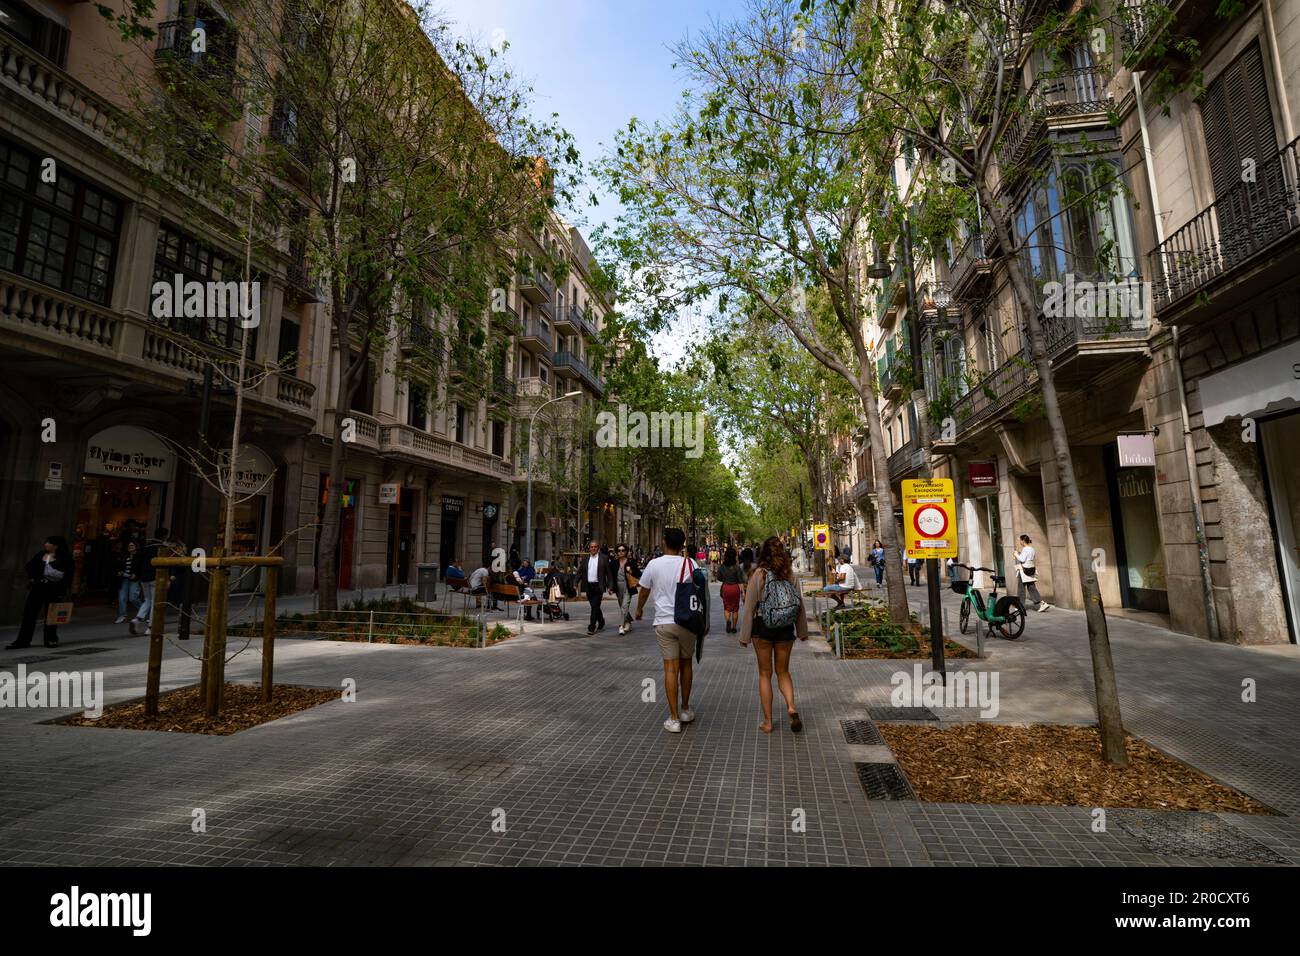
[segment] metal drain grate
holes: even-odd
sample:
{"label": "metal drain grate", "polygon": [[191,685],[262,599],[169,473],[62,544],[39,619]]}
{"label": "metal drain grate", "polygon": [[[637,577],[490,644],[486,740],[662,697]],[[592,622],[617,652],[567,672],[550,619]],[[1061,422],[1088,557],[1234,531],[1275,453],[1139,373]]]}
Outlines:
{"label": "metal drain grate", "polygon": [[1220,859],[1285,864],[1287,860],[1240,830],[1211,813],[1117,809],[1107,812],[1111,820],[1153,852],[1166,855],[1193,857],[1211,857]]}
{"label": "metal drain grate", "polygon": [[59,660],[59,657],[51,655],[34,655],[22,657],[7,659],[0,661],[0,670],[5,669],[19,665],[28,665],[39,663]]}
{"label": "metal drain grate", "polygon": [[900,767],[894,763],[854,763],[855,770],[868,800],[917,800],[916,796]]}
{"label": "metal drain grate", "polygon": [[839,720],[848,744],[855,745],[884,746],[885,742],[875,725],[870,720],[849,720],[844,719]]}
{"label": "metal drain grate", "polygon": [[938,720],[937,716],[929,709],[924,707],[872,707],[867,710],[873,721],[899,721]]}
{"label": "metal drain grate", "polygon": [[93,654],[113,651],[119,649],[108,647],[78,647],[59,652],[60,656],[83,655]]}

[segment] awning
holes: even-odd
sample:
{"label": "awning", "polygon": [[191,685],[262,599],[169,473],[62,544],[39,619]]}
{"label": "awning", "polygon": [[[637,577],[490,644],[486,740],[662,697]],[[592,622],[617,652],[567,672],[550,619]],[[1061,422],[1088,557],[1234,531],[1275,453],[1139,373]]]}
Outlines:
{"label": "awning", "polygon": [[1256,418],[1266,415],[1300,408],[1300,340],[1265,353],[1200,379],[1199,385],[1205,424],[1208,428],[1234,418]]}

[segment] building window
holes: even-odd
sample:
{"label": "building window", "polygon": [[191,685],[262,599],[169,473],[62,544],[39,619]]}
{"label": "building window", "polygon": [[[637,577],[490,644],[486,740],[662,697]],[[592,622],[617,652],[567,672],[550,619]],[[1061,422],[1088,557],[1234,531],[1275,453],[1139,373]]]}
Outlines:
{"label": "building window", "polygon": [[280,324],[277,354],[277,364],[286,371],[296,375],[298,367],[298,354],[300,330],[300,324],[282,316]]}
{"label": "building window", "polygon": [[428,422],[427,406],[428,408],[427,395],[424,389],[411,384],[408,388],[408,424],[422,431],[427,431]]}
{"label": "building window", "polygon": [[[238,258],[227,254],[181,231],[178,227],[164,221],[160,227],[152,281],[173,285],[178,274],[184,282],[239,282],[242,278],[242,264]],[[228,314],[224,316],[176,316],[162,320],[171,328],[193,338],[229,349],[237,346],[242,328],[237,315]]]}
{"label": "building window", "polygon": [[502,421],[492,420],[492,454],[497,457],[505,457],[506,424]]}
{"label": "building window", "polygon": [[466,428],[467,424],[466,408],[458,403],[454,405],[454,427],[452,436],[453,440],[463,444],[468,444],[468,437]]}
{"label": "building window", "polygon": [[69,37],[69,32],[66,27],[47,17],[41,15],[20,0],[0,0],[0,32],[11,36],[28,48],[61,68],[65,67]]}
{"label": "building window", "polygon": [[75,176],[61,166],[55,166],[56,182],[42,182],[43,162],[34,155],[0,139],[0,267],[99,304],[107,304],[111,295],[117,240],[123,208],[122,202]]}
{"label": "building window", "polygon": [[373,395],[372,370],[368,361],[361,370],[356,388],[350,404],[350,410],[367,415],[371,414]]}

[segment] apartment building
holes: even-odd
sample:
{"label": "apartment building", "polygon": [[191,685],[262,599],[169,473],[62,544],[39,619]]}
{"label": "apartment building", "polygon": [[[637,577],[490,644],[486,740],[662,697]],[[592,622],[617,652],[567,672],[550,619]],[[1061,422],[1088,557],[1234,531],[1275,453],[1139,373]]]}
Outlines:
{"label": "apartment building", "polygon": [[[73,591],[82,600],[108,599],[114,589],[113,545],[128,526],[173,528],[193,546],[219,543],[223,512],[217,492],[197,477],[193,457],[208,365],[219,372],[207,396],[209,443],[228,447],[233,423],[233,391],[244,324],[237,315],[158,318],[150,291],[159,278],[213,283],[242,279],[245,253],[221,183],[197,175],[180,157],[168,158],[161,178],[133,153],[118,58],[135,56],[91,4],[46,0],[3,0],[0,41],[0,513],[6,532],[0,544],[0,620],[14,619],[24,595],[23,565],[48,534],[72,540],[79,567]],[[494,300],[495,311],[469,318],[425,314],[416,306],[373,360],[348,410],[333,408],[340,358],[326,310],[293,237],[253,255],[259,321],[248,334],[235,542],[238,552],[283,554],[282,592],[303,592],[315,587],[315,549],[336,416],[352,418],[356,440],[347,446],[338,562],[343,589],[414,581],[418,563],[478,562],[495,545],[524,552],[528,420],[539,402],[576,390],[582,394],[547,409],[556,420],[578,421],[565,406],[590,406],[604,395],[596,344],[611,303],[597,290],[591,253],[578,231],[555,215],[540,236],[520,236],[521,251],[559,276],[528,266]],[[221,69],[238,53],[238,30],[216,6],[188,4],[160,10],[155,54],[134,65],[135,77],[156,77],[159,96],[167,68]],[[533,511],[537,558],[576,548],[587,529],[609,524],[604,512],[585,520],[570,512],[553,476],[535,476]],[[289,146],[294,124],[272,117],[233,117],[223,135],[255,147],[262,131]],[[216,42],[202,56],[169,57],[198,16]],[[490,368],[477,368],[461,346],[473,322],[484,328]],[[579,433],[566,450],[549,444],[534,457],[573,455],[585,441]],[[607,503],[616,525],[626,510],[620,501]],[[249,573],[235,587],[253,590],[261,581]]]}
{"label": "apartment building", "polygon": [[[990,184],[1013,214],[1022,265],[1043,295],[1040,312],[1087,520],[1095,567],[1108,613],[1146,613],[1182,632],[1241,642],[1294,641],[1296,538],[1290,459],[1296,339],[1294,245],[1298,216],[1291,88],[1296,74],[1297,8],[1259,3],[1225,22],[1202,5],[1171,1],[1166,15],[1150,4],[1129,3],[1116,12],[1112,57],[1080,44],[1064,66],[1026,43],[1012,50],[1022,109],[995,134],[997,159]],[[1080,578],[1019,304],[1010,288],[1005,256],[983,222],[967,223],[934,260],[915,263],[915,301],[909,301],[902,260],[877,289],[877,307],[867,335],[874,344],[891,482],[895,486],[924,467],[902,356],[919,337],[931,420],[950,426],[936,434],[929,464],[936,476],[953,478],[959,499],[963,560],[1013,576],[1016,538],[1028,533],[1037,549],[1039,588],[1053,604],[1081,607]],[[1157,66],[1152,41],[1157,30],[1198,39],[1205,90],[1180,93],[1166,114],[1141,82]],[[1152,290],[1144,300],[1119,298],[1117,309],[1045,311],[1051,286]],[[1068,201],[1095,188],[1099,162],[1107,163],[1121,188],[1101,207]],[[903,144],[893,171],[904,203],[925,158]],[[855,495],[868,521],[877,513],[868,486]]]}

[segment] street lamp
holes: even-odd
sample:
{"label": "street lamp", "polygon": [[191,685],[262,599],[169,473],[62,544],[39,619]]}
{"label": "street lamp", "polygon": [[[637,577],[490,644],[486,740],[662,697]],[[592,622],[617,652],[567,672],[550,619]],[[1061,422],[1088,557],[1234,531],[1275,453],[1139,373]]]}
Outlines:
{"label": "street lamp", "polygon": [[550,404],[570,398],[582,396],[581,390],[575,390],[545,402],[537,408],[531,417],[528,438],[527,491],[527,519],[526,558],[530,563],[534,563],[534,534],[532,518],[532,481],[533,437],[537,415]]}

